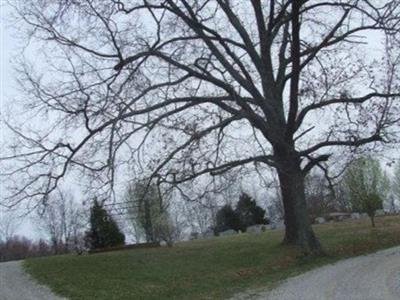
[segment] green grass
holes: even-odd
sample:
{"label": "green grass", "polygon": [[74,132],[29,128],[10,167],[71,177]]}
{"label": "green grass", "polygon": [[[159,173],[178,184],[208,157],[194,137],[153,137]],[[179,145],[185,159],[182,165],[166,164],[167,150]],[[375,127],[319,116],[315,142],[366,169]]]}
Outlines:
{"label": "green grass", "polygon": [[172,248],[164,248],[142,249],[104,253],[85,256],[68,255],[30,259],[25,262],[25,269],[41,282],[48,285],[57,293],[72,299],[131,299],[222,299],[250,288],[271,287],[279,281],[318,266],[344,258],[367,253],[400,244],[400,217],[377,217],[377,227],[372,229],[367,220],[315,226],[316,231],[328,255],[318,259],[305,259],[300,257],[295,248],[280,246],[283,231],[270,231],[256,235],[244,234],[232,236],[178,243]]}

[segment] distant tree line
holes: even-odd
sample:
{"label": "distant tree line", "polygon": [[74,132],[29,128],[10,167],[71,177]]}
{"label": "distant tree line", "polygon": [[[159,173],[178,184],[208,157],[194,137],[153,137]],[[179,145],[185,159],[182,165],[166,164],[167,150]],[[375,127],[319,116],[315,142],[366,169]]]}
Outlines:
{"label": "distant tree line", "polygon": [[348,165],[342,176],[337,179],[336,184],[329,183],[327,179],[321,174],[309,174],[306,179],[306,197],[309,213],[312,221],[318,216],[323,216],[330,212],[352,212],[365,213],[370,217],[372,226],[376,226],[374,220],[376,211],[385,208],[389,212],[395,212],[400,210],[400,193],[397,193],[400,181],[400,161],[396,165],[392,180],[382,168],[379,161],[368,155],[364,155],[352,160]]}
{"label": "distant tree line", "polygon": [[24,259],[29,257],[33,257],[46,256],[54,254],[54,252],[50,244],[45,240],[41,239],[37,241],[33,241],[27,238],[22,236],[15,235],[4,241],[0,241],[0,260],[1,262],[13,260],[17,260]]}
{"label": "distant tree line", "polygon": [[[135,230],[134,234],[137,243],[143,241],[150,243],[164,242],[170,246],[181,237],[185,230],[201,225],[203,232],[211,230],[217,235],[221,232],[231,229],[237,231],[245,232],[249,226],[270,224],[270,218],[277,219],[282,218],[282,203],[278,197],[269,198],[268,214],[249,194],[242,192],[236,204],[210,205],[212,199],[207,196],[209,206],[201,206],[197,203],[185,200],[174,206],[170,205],[177,201],[176,195],[165,193],[155,183],[139,180],[128,186],[124,202],[127,206],[126,220]],[[60,192],[57,196],[48,203],[37,217],[37,224],[49,237],[48,241],[43,239],[33,241],[25,237],[16,235],[13,221],[17,220],[12,214],[4,215],[0,223],[0,261],[3,261],[74,252],[80,253],[85,249],[96,249],[125,245],[125,235],[104,202],[94,199],[91,203],[89,214],[73,198],[69,193]],[[375,227],[375,213],[386,204],[386,209],[394,212],[400,209],[400,162],[395,163],[394,174],[391,179],[382,168],[379,161],[370,156],[362,156],[350,162],[342,176],[333,184],[321,173],[310,173],[306,178],[306,199],[311,220],[332,212],[354,212],[365,213],[371,218],[371,225]],[[239,194],[237,190],[229,195],[230,197]],[[231,198],[224,203],[233,202]]]}

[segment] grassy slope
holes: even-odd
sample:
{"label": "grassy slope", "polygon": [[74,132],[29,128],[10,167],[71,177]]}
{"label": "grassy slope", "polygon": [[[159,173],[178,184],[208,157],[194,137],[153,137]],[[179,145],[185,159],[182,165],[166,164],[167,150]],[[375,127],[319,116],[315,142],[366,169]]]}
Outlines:
{"label": "grassy slope", "polygon": [[263,286],[270,286],[280,280],[317,266],[331,262],[341,258],[353,256],[400,244],[400,217],[377,218],[377,229],[372,229],[367,221],[319,225],[314,227],[328,254],[327,257],[310,260],[298,258],[295,249],[280,246],[283,231],[271,231],[256,235],[243,234],[234,236],[180,243],[170,249],[164,248],[123,251],[84,256],[76,256],[70,255],[31,259],[25,262],[26,269],[41,282],[49,285],[55,292],[73,299],[222,299],[247,288],[255,288]]}

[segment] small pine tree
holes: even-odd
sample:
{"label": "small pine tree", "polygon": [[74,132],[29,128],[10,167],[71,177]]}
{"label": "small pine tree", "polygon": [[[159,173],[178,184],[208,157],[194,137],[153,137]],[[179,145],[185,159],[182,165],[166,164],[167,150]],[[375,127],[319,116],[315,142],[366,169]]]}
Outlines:
{"label": "small pine tree", "polygon": [[216,215],[216,226],[215,230],[217,233],[220,232],[231,229],[237,231],[240,229],[240,225],[239,220],[237,215],[233,209],[230,205],[225,205],[219,210],[218,211]]}
{"label": "small pine tree", "polygon": [[239,227],[242,232],[246,231],[247,227],[254,225],[261,224],[268,224],[269,222],[265,217],[265,210],[258,206],[255,200],[251,198],[248,194],[242,193],[239,198],[239,200],[236,207],[235,212],[239,220]]}
{"label": "small pine tree", "polygon": [[105,209],[100,205],[96,199],[95,199],[92,207],[90,213],[90,229],[86,235],[86,240],[88,245],[91,249],[104,248],[122,245],[125,243],[125,236],[120,230],[117,224]]}

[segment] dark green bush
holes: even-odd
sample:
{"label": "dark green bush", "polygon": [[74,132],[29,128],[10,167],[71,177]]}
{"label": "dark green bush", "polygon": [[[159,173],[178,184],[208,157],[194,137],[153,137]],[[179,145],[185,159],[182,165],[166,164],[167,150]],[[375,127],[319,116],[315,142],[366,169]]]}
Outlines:
{"label": "dark green bush", "polygon": [[117,224],[105,209],[100,205],[96,199],[95,199],[92,207],[90,213],[90,228],[86,235],[86,240],[87,244],[90,249],[106,248],[111,247],[122,245],[125,243],[125,236],[120,230]]}

